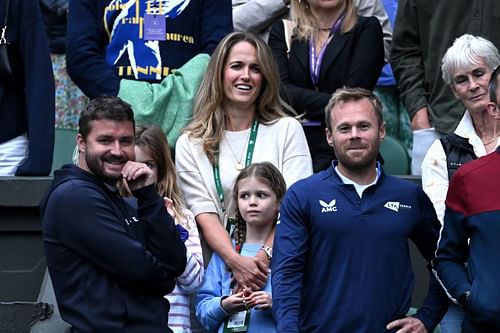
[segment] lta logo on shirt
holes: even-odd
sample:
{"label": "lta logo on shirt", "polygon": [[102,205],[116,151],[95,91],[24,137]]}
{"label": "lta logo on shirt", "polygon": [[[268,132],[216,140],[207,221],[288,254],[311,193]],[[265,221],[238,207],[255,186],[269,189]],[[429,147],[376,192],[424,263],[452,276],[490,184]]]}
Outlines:
{"label": "lta logo on shirt", "polygon": [[409,205],[402,204],[399,202],[395,202],[389,201],[385,203],[384,207],[390,210],[397,212],[399,212],[399,209],[411,209],[411,206]]}
{"label": "lta logo on shirt", "polygon": [[322,206],[321,213],[334,212],[338,211],[337,210],[337,207],[335,206],[336,202],[335,198],[328,203],[322,200],[319,200],[319,204]]}

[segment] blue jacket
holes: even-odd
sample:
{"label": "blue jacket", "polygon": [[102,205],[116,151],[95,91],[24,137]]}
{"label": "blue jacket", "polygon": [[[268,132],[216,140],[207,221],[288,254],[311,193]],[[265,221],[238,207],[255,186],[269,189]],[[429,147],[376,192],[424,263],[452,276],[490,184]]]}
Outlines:
{"label": "blue jacket", "polygon": [[466,315],[462,324],[464,330],[471,333],[500,332],[500,291],[498,287],[498,282],[500,278],[500,263],[498,256],[500,249],[500,197],[499,193],[500,181],[498,174],[500,167],[500,149],[493,153],[476,160],[468,162],[458,169],[451,181],[446,200],[446,208],[443,227],[436,258],[433,263],[435,271],[452,299],[456,301],[459,296],[466,291],[470,291],[470,298],[466,308]]}
{"label": "blue jacket", "polygon": [[[232,277],[223,260],[218,254],[213,253],[205,275],[205,279],[197,295],[196,308],[196,315],[203,327],[211,332],[216,332],[223,333],[224,320],[230,315],[221,307],[221,302],[222,298],[231,294],[230,286]],[[252,308],[247,333],[277,333],[271,310],[263,310]],[[254,257],[263,245],[261,244],[249,244],[245,243],[242,247],[241,255]],[[262,290],[271,293],[271,276],[270,274],[268,280]]]}
{"label": "blue jacket", "polygon": [[[27,132],[29,153],[27,158],[17,169],[16,176],[47,176],[50,172],[53,158],[55,111],[55,89],[49,48],[39,7],[37,0],[11,0],[8,16],[8,25],[6,31],[7,49],[13,73],[12,77],[8,79],[0,78],[0,144],[23,134]],[[0,21],[2,25],[5,15],[5,1],[1,1],[0,8]]]}
{"label": "blue jacket", "polygon": [[138,200],[138,210],[132,209],[119,195],[117,191],[101,182],[93,175],[73,165],[67,165],[55,172],[53,183],[41,205],[44,247],[48,267],[62,318],[73,326],[73,333],[112,333],[148,333],[171,332],[167,325],[168,302],[163,296],[173,290],[176,277],[184,271],[186,263],[186,249],[179,237],[173,221],[164,208],[163,199],[157,194],[153,185],[135,191],[134,195]]}
{"label": "blue jacket", "polygon": [[[66,56],[68,72],[73,80],[86,95],[92,98],[102,95],[117,95],[119,88],[119,81],[123,78],[157,83],[174,70],[180,67],[193,57],[200,53],[211,54],[222,38],[232,30],[232,9],[230,0],[194,0],[150,1],[141,0],[135,1],[107,0],[76,0],[69,3]],[[148,5],[163,4],[162,13],[166,18],[166,41],[144,41],[143,17]]]}
{"label": "blue jacket", "polygon": [[[392,321],[404,317],[409,310],[414,283],[413,273],[408,245],[409,238],[415,243],[425,258],[429,261],[433,258],[440,225],[431,202],[420,188],[411,183],[380,172],[378,181],[364,191],[363,198],[359,197],[353,185],[344,184],[333,167],[329,168],[291,186],[281,206],[274,244],[272,265],[273,309],[278,332],[338,332],[361,333],[386,332],[385,326]],[[415,316],[423,322],[429,332],[437,325],[447,308],[448,299],[436,280],[432,279],[428,294],[422,307]]]}

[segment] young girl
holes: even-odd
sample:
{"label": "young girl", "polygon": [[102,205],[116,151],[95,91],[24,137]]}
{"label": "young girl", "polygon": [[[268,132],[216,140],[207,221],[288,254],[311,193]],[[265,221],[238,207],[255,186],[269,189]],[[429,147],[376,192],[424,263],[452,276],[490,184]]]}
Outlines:
{"label": "young girl", "polygon": [[[234,289],[234,280],[220,256],[214,253],[208,267],[204,282],[197,296],[196,314],[201,324],[208,330],[222,332],[276,332],[274,321],[272,317],[271,274],[263,290],[255,291],[245,288]],[[245,256],[253,257],[259,251],[263,251],[271,255],[263,245],[274,227],[277,219],[280,202],[286,191],[286,184],[279,170],[272,164],[267,162],[253,164],[243,169],[236,179],[233,192],[234,200],[237,204],[238,210],[236,215],[237,221],[235,229],[232,235],[236,251]]]}
{"label": "young girl", "polygon": [[201,245],[198,231],[193,214],[185,208],[176,180],[175,168],[172,160],[169,146],[166,137],[160,128],[155,125],[136,128],[135,149],[136,161],[144,163],[153,170],[156,177],[156,188],[159,194],[165,197],[166,208],[175,220],[176,224],[180,225],[181,235],[187,231],[188,235],[185,244],[187,251],[187,263],[185,271],[176,280],[176,285],[174,290],[166,296],[170,304],[170,310],[168,314],[168,326],[176,333],[191,333],[190,317],[189,294],[200,286],[203,280],[204,268]]}

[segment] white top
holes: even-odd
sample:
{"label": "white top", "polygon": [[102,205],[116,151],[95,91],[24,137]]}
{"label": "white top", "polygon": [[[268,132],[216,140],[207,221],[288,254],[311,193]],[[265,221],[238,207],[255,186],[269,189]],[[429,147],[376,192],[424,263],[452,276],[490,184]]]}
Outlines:
{"label": "white top", "polygon": [[187,255],[187,261],[185,270],[180,276],[176,278],[176,284],[174,290],[169,294],[165,296],[168,300],[170,304],[170,309],[168,315],[168,325],[174,333],[191,333],[190,310],[190,294],[197,290],[202,284],[204,277],[204,265],[202,251],[198,229],[192,213],[187,210],[183,210],[186,216],[185,220],[179,223],[189,232],[189,236],[185,243]]}
{"label": "white top", "polygon": [[[295,118],[285,117],[269,125],[259,124],[252,162],[260,162],[267,161],[272,163],[281,171],[288,187],[298,180],[308,177],[312,174],[312,162],[305,136],[301,125]],[[190,138],[183,132],[176,144],[176,168],[180,186],[187,206],[196,216],[201,213],[217,213],[223,223],[222,207],[218,196],[213,174],[213,168],[207,157],[199,140]],[[227,141],[223,138],[220,143],[220,150],[219,163],[221,179],[225,200],[225,204],[229,212],[233,212],[232,193],[234,182],[239,172],[235,167],[237,162],[228,146],[227,140],[239,160],[243,148],[243,163],[246,156],[246,143],[249,129],[238,132],[225,131]]]}
{"label": "white top", "polygon": [[[445,201],[449,184],[447,164],[446,155],[443,146],[438,138],[430,147],[422,163],[422,186],[424,191],[429,197],[433,204],[440,222],[443,223],[445,208]],[[473,148],[475,154],[478,158],[486,155],[486,149],[481,140],[475,131],[470,113],[466,111],[463,116],[454,133],[469,140],[469,142]],[[500,142],[500,137],[496,144],[497,148]]]}
{"label": "white top", "polygon": [[334,169],[344,184],[349,184],[353,185],[359,197],[362,198],[363,192],[369,187],[377,183],[379,176],[379,171],[377,167],[376,169],[376,176],[374,180],[371,183],[367,184],[360,184],[356,182],[344,175],[342,173],[338,168],[338,166],[337,165]]}

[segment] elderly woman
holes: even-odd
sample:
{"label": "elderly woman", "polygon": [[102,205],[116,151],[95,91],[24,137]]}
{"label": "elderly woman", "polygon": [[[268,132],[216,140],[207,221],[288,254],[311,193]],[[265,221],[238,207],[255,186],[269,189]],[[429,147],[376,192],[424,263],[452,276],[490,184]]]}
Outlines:
{"label": "elderly woman", "polygon": [[[495,130],[500,127],[500,122],[492,119],[488,114],[487,107],[489,100],[488,85],[492,71],[500,64],[500,56],[496,47],[489,40],[467,34],[458,38],[443,56],[442,65],[443,80],[449,85],[453,93],[463,104],[466,110],[459,124],[453,133],[447,135],[437,140],[432,144],[425,157],[422,164],[422,184],[424,190],[434,204],[439,220],[443,222],[446,195],[451,178],[460,165],[494,151],[499,144],[499,134]],[[440,325],[443,333],[461,331],[461,323],[464,313],[459,307],[452,304]]]}
{"label": "elderly woman", "polygon": [[272,251],[274,231],[256,258],[242,257],[234,249],[229,237],[235,212],[232,200],[232,190],[236,177],[243,168],[253,162],[269,161],[281,171],[288,186],[312,174],[312,163],[306,140],[300,124],[296,119],[285,116],[284,107],[278,92],[279,81],[276,66],[269,48],[259,37],[249,33],[234,32],[228,35],[222,40],[212,56],[195,101],[194,119],[176,143],[176,167],[180,184],[187,206],[194,214],[203,238],[213,251],[218,253],[232,271],[239,285],[257,290],[265,284]]}
{"label": "elderly woman", "polygon": [[384,63],[384,45],[381,25],[375,17],[366,17],[358,16],[352,0],[323,1],[317,0],[291,0],[291,11],[293,24],[289,25],[282,21],[277,22],[272,28],[268,42],[278,63],[282,87],[281,95],[298,113],[304,116],[303,125],[313,160],[315,173],[328,167],[334,157],[333,149],[326,143],[325,130],[324,109],[334,91],[342,87],[360,87],[370,90],[374,88]]}

